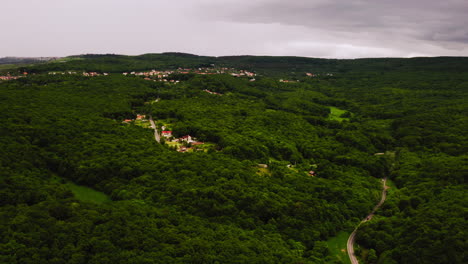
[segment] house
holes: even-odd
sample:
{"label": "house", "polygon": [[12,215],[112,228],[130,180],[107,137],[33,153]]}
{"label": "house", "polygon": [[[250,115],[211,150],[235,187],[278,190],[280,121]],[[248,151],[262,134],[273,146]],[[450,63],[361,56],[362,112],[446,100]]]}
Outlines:
{"label": "house", "polygon": [[192,148],[182,147],[180,148],[176,151],[181,152],[186,152],[190,150],[194,150]]}
{"label": "house", "polygon": [[162,136],[167,138],[172,137],[172,131],[162,131]]}
{"label": "house", "polygon": [[266,164],[258,164],[257,166],[260,168],[264,168],[264,169],[268,168],[268,165]]}
{"label": "house", "polygon": [[314,171],[309,171],[309,175],[312,176],[316,176],[316,172]]}
{"label": "house", "polygon": [[208,92],[206,93],[217,95],[222,95],[219,93],[215,92],[205,89],[202,91]]}
{"label": "house", "polygon": [[136,118],[138,120],[140,120],[145,119],[145,115],[140,115],[138,114]]}
{"label": "house", "polygon": [[186,141],[184,142],[190,143],[194,142],[194,138],[193,138],[189,135],[188,135],[181,137],[179,140],[179,142]]}
{"label": "house", "polygon": [[124,123],[128,123],[134,120],[129,119],[126,119],[122,122]]}

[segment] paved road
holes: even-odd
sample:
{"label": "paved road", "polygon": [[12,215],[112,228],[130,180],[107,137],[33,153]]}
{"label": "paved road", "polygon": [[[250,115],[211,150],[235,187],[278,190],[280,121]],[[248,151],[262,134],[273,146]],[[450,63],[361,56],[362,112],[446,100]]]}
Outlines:
{"label": "paved road", "polygon": [[152,129],[154,129],[155,140],[159,143],[160,143],[160,134],[159,134],[155,123],[151,116],[150,117],[149,119]]}
{"label": "paved road", "polygon": [[386,183],[387,178],[383,178],[383,188],[381,200],[379,202],[373,209],[369,215],[361,221],[361,222],[351,234],[347,242],[347,250],[350,260],[352,264],[359,264],[359,263],[354,253],[354,248],[355,238],[359,225],[364,222],[371,220],[376,210],[385,202],[386,196],[386,192],[387,188]]}
{"label": "paved road", "polygon": [[354,253],[354,247],[355,237],[357,229],[355,229],[351,234],[347,242],[347,250],[350,260],[352,264],[359,264],[359,263]]}

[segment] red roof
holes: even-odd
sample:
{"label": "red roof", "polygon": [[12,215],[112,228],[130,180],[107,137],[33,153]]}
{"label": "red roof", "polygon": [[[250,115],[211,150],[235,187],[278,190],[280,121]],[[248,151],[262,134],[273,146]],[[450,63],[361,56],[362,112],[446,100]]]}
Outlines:
{"label": "red roof", "polygon": [[170,134],[173,132],[171,131],[162,131],[163,134]]}

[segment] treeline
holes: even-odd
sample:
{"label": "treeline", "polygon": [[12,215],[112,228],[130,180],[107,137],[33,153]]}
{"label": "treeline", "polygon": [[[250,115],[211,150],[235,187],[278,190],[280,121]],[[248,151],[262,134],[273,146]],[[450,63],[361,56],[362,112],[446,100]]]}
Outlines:
{"label": "treeline", "polygon": [[350,59],[326,59],[295,57],[249,56],[235,56],[213,57],[181,53],[162,53],[160,54],[147,54],[136,56],[114,55],[116,54],[96,55],[91,54],[85,55],[71,56],[54,62],[24,67],[24,70],[37,73],[51,71],[85,70],[87,71],[108,72],[141,71],[155,69],[168,69],[210,67],[229,67],[254,71],[262,75],[268,76],[301,78],[305,77],[305,72],[320,74],[325,78],[327,73],[335,74],[344,74],[355,73],[359,75],[364,74],[384,74],[394,72],[401,74],[409,73],[415,77],[413,73],[436,72],[444,72],[450,75],[456,73],[465,73],[468,69],[468,57],[458,57],[412,58],[408,59],[396,58]]}

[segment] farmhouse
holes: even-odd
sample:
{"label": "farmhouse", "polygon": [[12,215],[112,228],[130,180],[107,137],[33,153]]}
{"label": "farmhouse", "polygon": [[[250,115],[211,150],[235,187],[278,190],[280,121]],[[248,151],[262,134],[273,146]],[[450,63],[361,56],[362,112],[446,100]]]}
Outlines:
{"label": "farmhouse", "polygon": [[167,138],[172,137],[172,131],[162,131],[162,136]]}

